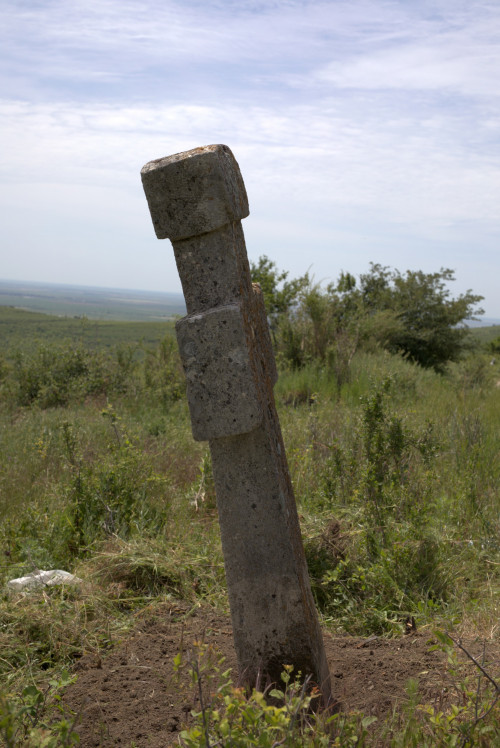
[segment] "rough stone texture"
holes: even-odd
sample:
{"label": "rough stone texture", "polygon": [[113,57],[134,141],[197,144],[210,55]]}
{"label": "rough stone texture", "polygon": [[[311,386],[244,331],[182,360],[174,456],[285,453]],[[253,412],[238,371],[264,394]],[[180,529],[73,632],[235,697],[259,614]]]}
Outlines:
{"label": "rough stone texture", "polygon": [[193,435],[196,440],[206,440],[248,432],[261,423],[263,415],[252,375],[240,304],[231,304],[188,316],[176,323],[176,330],[180,353],[187,380],[187,396],[190,409]]}
{"label": "rough stone texture", "polygon": [[235,644],[240,670],[247,682],[254,684],[260,677],[279,683],[284,664],[293,664],[296,672],[310,675],[323,692],[325,703],[330,699],[330,678],[320,629],[312,597],[295,505],[288,474],[282,471],[286,461],[283,447],[269,438],[268,423],[253,431],[239,436],[214,440],[210,442],[228,590]]}
{"label": "rough stone texture", "polygon": [[213,467],[235,645],[241,676],[251,687],[257,681],[279,682],[283,664],[290,664],[320,687],[325,705],[332,703],[330,677],[320,628],[313,601],[300,532],[299,521],[273,394],[277,374],[261,288],[252,284],[240,218],[247,214],[246,194],[237,164],[227,146],[210,146],[146,164],[141,176],[158,237],[171,237],[186,300],[189,316],[177,324],[178,339],[188,382],[188,397],[195,438],[209,438]]}
{"label": "rough stone texture", "polygon": [[225,225],[219,229],[202,235],[174,242],[174,251],[185,298],[188,314],[239,301],[242,294],[242,278],[245,274],[246,251],[242,227],[240,221]]}
{"label": "rough stone texture", "polygon": [[223,145],[210,145],[149,162],[141,169],[141,176],[156,234],[159,239],[168,238],[175,240],[208,232],[225,224],[246,217],[249,212],[246,190],[237,164],[230,149]]}

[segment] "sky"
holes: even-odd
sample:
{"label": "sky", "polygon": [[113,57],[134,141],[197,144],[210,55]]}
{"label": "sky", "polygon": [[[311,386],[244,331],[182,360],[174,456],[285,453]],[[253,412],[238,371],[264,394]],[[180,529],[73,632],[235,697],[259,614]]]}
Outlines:
{"label": "sky", "polygon": [[240,166],[250,202],[250,216],[243,222],[250,260],[265,254],[294,278],[309,271],[317,282],[333,282],[343,270],[358,276],[374,262],[394,268],[434,272],[443,267],[455,270],[452,296],[470,290],[484,296],[485,315],[500,319],[500,2],[490,0],[141,0],[2,0],[0,16],[0,279],[181,292],[170,241],[155,238],[139,174],[147,161],[212,143],[229,145]]}

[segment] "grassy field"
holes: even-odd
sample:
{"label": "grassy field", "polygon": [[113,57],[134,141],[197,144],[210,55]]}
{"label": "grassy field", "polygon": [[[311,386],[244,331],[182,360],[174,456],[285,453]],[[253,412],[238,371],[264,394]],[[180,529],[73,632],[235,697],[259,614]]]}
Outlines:
{"label": "grassy field", "polygon": [[32,351],[38,346],[57,344],[70,345],[82,345],[93,350],[113,350],[119,347],[157,346],[166,333],[173,332],[173,320],[150,321],[91,320],[87,318],[59,317],[0,305],[0,339],[1,351],[5,354],[14,351]]}
{"label": "grassy field", "polygon": [[185,304],[181,294],[76,286],[8,281],[0,281],[0,306],[7,306],[64,317],[85,317],[89,319],[110,320],[158,321],[168,320],[185,313]]}
{"label": "grassy field", "polygon": [[[76,658],[89,651],[105,651],[133,625],[137,611],[173,598],[228,609],[208,445],[192,441],[181,369],[170,323],[94,322],[49,316],[0,307],[0,550],[0,675],[2,686],[0,732],[7,746],[42,745],[72,744],[67,725],[53,720],[59,692],[64,688]],[[314,595],[324,625],[332,632],[368,636],[402,636],[408,618],[414,617],[420,629],[453,631],[498,642],[500,601],[500,366],[486,346],[499,332],[480,330],[481,346],[442,376],[384,352],[356,353],[340,392],[327,366],[280,372],[276,395],[300,517]],[[385,745],[492,745],[490,729],[499,730],[498,692],[482,693],[480,704],[469,687],[470,699],[459,705],[434,742],[425,743],[424,735],[437,735],[437,712],[422,707],[411,734],[389,732]],[[5,582],[36,569],[65,569],[93,582],[91,594],[53,590],[17,598],[5,591]],[[327,745],[303,741],[295,731],[286,745]],[[336,523],[336,544],[325,543],[332,521]],[[477,721],[478,709],[493,705],[487,716]]]}

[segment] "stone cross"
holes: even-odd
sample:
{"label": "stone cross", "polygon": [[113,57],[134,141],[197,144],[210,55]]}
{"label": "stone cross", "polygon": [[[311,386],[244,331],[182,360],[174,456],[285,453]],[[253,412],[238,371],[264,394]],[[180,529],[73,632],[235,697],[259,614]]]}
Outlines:
{"label": "stone cross", "polygon": [[261,287],[252,284],[241,222],[249,213],[246,191],[236,160],[227,145],[209,145],[147,163],[140,172],[156,235],[171,240],[189,314],[175,324],[186,381],[194,440],[208,440],[211,453],[234,639],[242,681],[251,686],[268,682],[279,683],[283,665],[293,665],[295,674],[309,675],[320,690],[324,706],[332,705],[330,677],[319,623],[313,601],[300,532],[298,516],[273,394],[277,375]]}

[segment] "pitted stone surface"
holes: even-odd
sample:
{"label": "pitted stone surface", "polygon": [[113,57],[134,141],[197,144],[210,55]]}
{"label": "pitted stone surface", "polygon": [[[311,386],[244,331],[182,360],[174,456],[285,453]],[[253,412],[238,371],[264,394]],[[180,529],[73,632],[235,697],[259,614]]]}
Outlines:
{"label": "pitted stone surface", "polygon": [[168,238],[176,240],[209,232],[226,224],[246,217],[249,212],[247,195],[238,165],[230,149],[223,145],[209,145],[149,162],[141,169],[141,176],[156,235],[158,239]]}
{"label": "pitted stone surface", "polygon": [[181,358],[186,376],[188,402],[191,416],[193,435],[196,440],[209,440],[252,431],[262,420],[262,412],[252,374],[240,305],[233,304],[186,317],[176,323],[176,330]]}
{"label": "pitted stone surface", "polygon": [[310,675],[324,695],[324,703],[328,704],[331,697],[330,677],[320,628],[311,592],[295,503],[280,430],[273,403],[269,403],[262,426],[248,433],[210,441],[224,559],[230,559],[225,564],[235,643],[241,670],[251,684],[263,673],[274,682],[279,682],[283,664],[293,664],[296,672]]}
{"label": "pitted stone surface", "polygon": [[331,705],[331,684],[320,627],[311,592],[294,495],[273,394],[277,375],[265,306],[260,288],[252,283],[240,219],[248,214],[245,189],[236,161],[226,146],[209,146],[148,163],[140,173],[158,238],[171,237],[189,315],[175,325],[187,382],[187,390],[194,438],[210,442],[224,557],[235,644],[242,679],[250,688],[257,682],[279,682],[284,664],[292,664],[321,689],[324,705]]}
{"label": "pitted stone surface", "polygon": [[174,252],[183,288],[188,314],[241,300],[242,293],[241,276],[241,256],[246,253],[241,222],[230,223],[213,232],[174,242]]}

